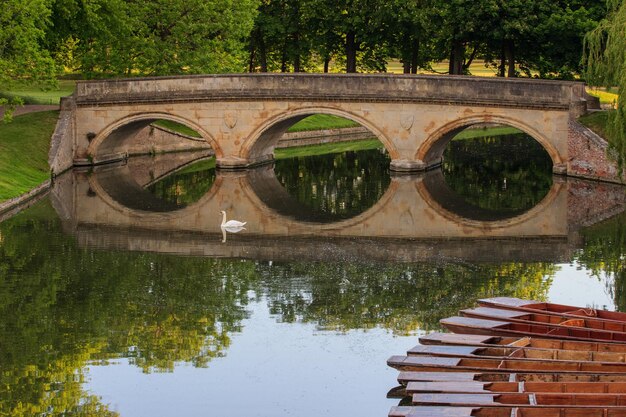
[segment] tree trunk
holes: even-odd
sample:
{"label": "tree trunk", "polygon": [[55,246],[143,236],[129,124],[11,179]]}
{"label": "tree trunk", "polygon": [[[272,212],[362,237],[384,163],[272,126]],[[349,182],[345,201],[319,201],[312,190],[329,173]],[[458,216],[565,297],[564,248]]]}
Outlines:
{"label": "tree trunk", "polygon": [[281,59],[281,72],[283,73],[287,72],[287,58],[286,47],[286,43],[285,43],[282,54]]}
{"label": "tree trunk", "polygon": [[419,44],[419,39],[415,39],[412,41],[411,50],[411,65],[410,63],[411,74],[417,74],[418,61],[420,42]]}
{"label": "tree trunk", "polygon": [[355,32],[348,32],[346,35],[346,73],[357,73],[356,62],[356,51]]}
{"label": "tree trunk", "polygon": [[262,33],[260,33],[258,39],[258,58],[260,67],[260,71],[264,73],[268,72],[266,48]]}
{"label": "tree trunk", "polygon": [[294,72],[301,72],[301,69],[300,56],[298,53],[294,58],[294,64],[293,62],[294,68]]}
{"label": "tree trunk", "polygon": [[328,56],[324,58],[324,73],[328,73],[329,71],[329,67],[330,57]]}
{"label": "tree trunk", "polygon": [[299,35],[297,32],[293,34],[294,38],[294,43],[296,47],[296,51],[293,62],[294,70],[294,72],[301,72],[301,65],[300,48],[299,39]]}
{"label": "tree trunk", "polygon": [[503,40],[502,44],[500,58],[500,64],[498,68],[498,76],[500,77],[504,77],[505,75],[506,60],[505,59],[505,45]]}
{"label": "tree trunk", "polygon": [[509,40],[508,42],[507,40],[505,54],[508,66],[508,71],[507,76],[510,77],[516,77],[515,65],[514,44],[512,40]]}
{"label": "tree trunk", "polygon": [[411,63],[408,61],[406,60],[402,62],[403,66],[403,73],[406,74],[410,74],[411,70]]}
{"label": "tree trunk", "polygon": [[254,72],[255,66],[254,67],[255,55],[255,50],[254,43],[251,39],[249,51],[249,59],[248,72],[250,73]]}
{"label": "tree trunk", "polygon": [[454,41],[452,47],[449,69],[449,73],[455,75],[463,75],[463,63],[464,61],[465,47],[462,41]]}

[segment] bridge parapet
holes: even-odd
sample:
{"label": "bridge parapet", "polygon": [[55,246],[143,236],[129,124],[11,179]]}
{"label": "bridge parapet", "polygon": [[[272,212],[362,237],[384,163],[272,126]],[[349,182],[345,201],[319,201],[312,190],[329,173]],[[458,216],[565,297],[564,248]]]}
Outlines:
{"label": "bridge parapet", "polygon": [[160,77],[78,82],[74,96],[78,106],[144,103],[161,103],[185,101],[279,100],[386,102],[439,103],[447,104],[554,109],[571,109],[578,111],[586,106],[584,83],[522,79],[514,80],[494,77],[440,76],[419,75],[347,74],[239,74],[235,75],[207,75],[172,77]]}

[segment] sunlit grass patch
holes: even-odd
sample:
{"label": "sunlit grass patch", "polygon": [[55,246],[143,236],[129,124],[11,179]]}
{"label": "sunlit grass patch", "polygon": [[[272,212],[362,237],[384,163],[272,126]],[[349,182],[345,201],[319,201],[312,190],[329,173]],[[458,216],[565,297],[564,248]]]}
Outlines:
{"label": "sunlit grass patch", "polygon": [[58,80],[58,88],[52,89],[46,89],[41,86],[21,86],[15,87],[7,91],[0,91],[0,96],[9,98],[14,97],[21,97],[25,104],[33,104],[52,105],[60,103],[60,98],[72,94],[75,88],[76,82],[75,80]]}

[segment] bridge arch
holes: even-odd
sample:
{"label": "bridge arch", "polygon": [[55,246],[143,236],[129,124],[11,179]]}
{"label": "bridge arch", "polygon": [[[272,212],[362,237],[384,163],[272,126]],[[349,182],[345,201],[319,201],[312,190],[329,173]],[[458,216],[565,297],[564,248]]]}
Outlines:
{"label": "bridge arch", "polygon": [[196,131],[208,145],[210,145],[218,159],[224,153],[215,138],[201,126],[193,121],[184,117],[165,112],[143,112],[141,113],[134,113],[116,120],[109,124],[96,135],[91,141],[87,149],[87,155],[96,158],[100,155],[105,154],[111,154],[126,141],[129,135],[132,136],[148,126],[152,123],[158,120],[169,120],[186,126]]}
{"label": "bridge arch", "polygon": [[563,166],[566,162],[566,157],[560,154],[550,139],[543,133],[529,125],[519,120],[512,117],[505,117],[486,114],[484,115],[474,115],[469,117],[457,119],[440,127],[431,134],[426,139],[417,150],[416,159],[422,161],[429,167],[435,166],[441,163],[444,151],[450,141],[459,133],[466,128],[476,124],[491,123],[505,125],[517,128],[530,136],[542,145],[550,157],[554,167]]}
{"label": "bridge arch", "polygon": [[249,135],[241,147],[240,157],[248,160],[252,163],[259,162],[269,159],[273,152],[275,146],[282,136],[292,125],[309,116],[317,114],[325,114],[337,116],[356,122],[370,131],[372,135],[377,137],[389,153],[392,159],[398,158],[399,152],[394,144],[381,129],[369,120],[354,113],[346,110],[333,107],[319,106],[304,106],[297,109],[291,109],[274,116],[268,119],[254,129]]}

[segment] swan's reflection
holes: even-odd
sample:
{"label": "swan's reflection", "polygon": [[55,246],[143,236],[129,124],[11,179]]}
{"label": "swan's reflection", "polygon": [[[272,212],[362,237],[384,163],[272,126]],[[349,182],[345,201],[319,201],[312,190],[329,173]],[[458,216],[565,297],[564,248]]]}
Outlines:
{"label": "swan's reflection", "polygon": [[227,239],[227,232],[230,233],[238,233],[243,230],[246,230],[246,228],[242,226],[232,226],[230,227],[221,227],[222,237],[222,243],[225,243]]}

